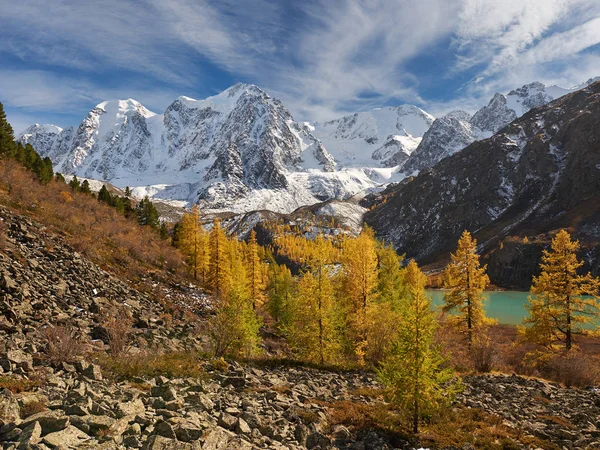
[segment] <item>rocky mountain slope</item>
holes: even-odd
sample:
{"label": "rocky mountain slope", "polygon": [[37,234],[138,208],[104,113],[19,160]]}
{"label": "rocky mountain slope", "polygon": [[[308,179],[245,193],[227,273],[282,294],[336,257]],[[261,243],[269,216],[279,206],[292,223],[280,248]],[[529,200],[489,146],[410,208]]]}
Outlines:
{"label": "rocky mountain slope", "polygon": [[[419,447],[419,442],[375,428],[356,428],[332,418],[332,410],[357,404],[364,408],[375,408],[383,402],[379,396],[368,395],[381,389],[372,373],[355,371],[335,372],[300,367],[256,366],[206,361],[202,363],[202,374],[195,376],[139,376],[116,378],[91,360],[106,347],[101,313],[105,308],[126,307],[133,321],[133,359],[137,350],[193,352],[204,347],[204,335],[188,320],[166,320],[164,306],[107,273],[74,251],[58,236],[50,234],[43,226],[1,207],[0,214],[5,232],[0,252],[0,384],[10,380],[24,389],[0,389],[0,447],[6,449],[144,449],[223,450],[268,448],[273,449],[410,449]],[[540,442],[560,444],[562,448],[594,448],[598,443],[598,427],[593,423],[598,414],[599,394],[593,391],[565,389],[553,383],[495,375],[464,378],[466,391],[459,396],[456,408],[467,406],[492,412],[499,424],[504,420],[523,439],[539,438]],[[48,361],[43,329],[56,324],[71,324],[82,340],[89,342],[88,349],[92,356],[80,357],[72,363]],[[168,296],[183,306],[194,300],[201,306],[204,299],[191,289],[168,289]]]}
{"label": "rocky mountain slope", "polygon": [[119,187],[131,186],[138,195],[149,194],[154,197],[190,203],[199,201],[213,209],[231,208],[245,211],[267,207],[288,212],[300,206],[317,202],[321,199],[346,196],[375,185],[365,171],[333,171],[337,165],[334,159],[312,134],[307,126],[297,123],[281,103],[255,86],[238,84],[216,96],[203,100],[180,97],[171,104],[162,115],[153,113],[134,100],[103,102],[92,110],[77,129],[33,125],[20,136],[22,142],[33,144],[40,154],[51,157],[58,172],[107,181]]}
{"label": "rocky mountain slope", "polygon": [[[430,169],[424,170],[417,176],[389,189],[385,194],[387,201],[366,214],[366,220],[383,239],[394,244],[398,251],[423,262],[431,262],[452,249],[464,228],[474,232],[483,251],[496,257],[503,255],[500,242],[510,236],[521,237],[542,235],[558,228],[569,228],[586,246],[585,255],[588,269],[600,274],[599,247],[600,231],[597,225],[600,215],[600,81],[585,88],[529,112],[489,138],[472,144],[463,150],[443,160]],[[518,281],[527,287],[532,276],[530,272]],[[522,270],[508,258],[504,266]],[[503,274],[492,274],[492,278],[502,281]]]}
{"label": "rocky mountain slope", "polygon": [[555,86],[546,86],[539,82],[534,82],[511,91],[506,95],[496,93],[487,105],[483,107],[472,116],[465,111],[454,111],[434,121],[418,146],[400,169],[403,174],[413,175],[424,169],[432,167],[438,162],[464,148],[474,142],[491,136],[533,108],[542,106],[557,98],[585,87],[600,79],[597,77],[570,89],[566,89]]}
{"label": "rocky mountain slope", "polygon": [[175,205],[184,206],[197,202],[207,210],[244,213],[255,210],[268,209],[275,212],[288,213],[299,207],[333,199],[344,200],[360,192],[368,192],[417,173],[476,141],[490,136],[533,107],[542,105],[572,90],[532,83],[504,95],[496,94],[488,104],[472,116],[465,111],[455,111],[437,119],[413,105],[380,108],[321,123],[297,123],[283,104],[255,86],[238,84],[215,96],[201,101],[179,96],[162,114],[155,114],[133,99],[102,102],[93,109],[77,128],[61,128],[50,125],[33,125],[19,137],[22,142],[32,144],[42,156],[49,156],[58,170],[64,173],[109,182],[120,188],[131,186],[135,195],[173,201]]}

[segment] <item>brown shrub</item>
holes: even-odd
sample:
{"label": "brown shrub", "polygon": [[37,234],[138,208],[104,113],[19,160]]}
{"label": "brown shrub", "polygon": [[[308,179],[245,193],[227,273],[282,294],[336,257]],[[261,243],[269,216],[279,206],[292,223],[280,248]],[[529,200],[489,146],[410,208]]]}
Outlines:
{"label": "brown shrub", "polygon": [[131,336],[133,322],[128,312],[125,309],[121,308],[116,311],[105,312],[101,320],[101,324],[106,333],[106,336],[110,350],[111,355],[116,356],[122,355],[128,350]]}
{"label": "brown shrub", "polygon": [[556,356],[550,361],[547,374],[554,380],[563,384],[567,387],[584,387],[593,385],[600,380],[600,365],[598,360],[582,354],[576,351],[570,351],[565,354],[561,354]]}
{"label": "brown shrub", "polygon": [[37,379],[33,379],[23,378],[10,375],[12,376],[0,376],[0,389],[7,389],[13,393],[17,393],[28,392],[41,385],[41,380]]}
{"label": "brown shrub", "polygon": [[49,325],[40,332],[46,344],[46,355],[49,361],[55,365],[71,362],[77,357],[84,353],[85,347],[72,328],[67,326],[57,326]]}
{"label": "brown shrub", "polygon": [[498,351],[497,347],[491,339],[486,334],[480,338],[475,340],[472,345],[470,350],[471,362],[472,360],[474,370],[480,373],[488,373],[492,371],[496,363]]}
{"label": "brown shrub", "polygon": [[31,401],[24,404],[20,409],[20,416],[22,420],[28,417],[43,411],[47,410],[47,407],[45,403],[41,401]]}
{"label": "brown shrub", "polygon": [[0,220],[0,250],[4,250],[6,245],[6,226],[4,221],[1,217]]}

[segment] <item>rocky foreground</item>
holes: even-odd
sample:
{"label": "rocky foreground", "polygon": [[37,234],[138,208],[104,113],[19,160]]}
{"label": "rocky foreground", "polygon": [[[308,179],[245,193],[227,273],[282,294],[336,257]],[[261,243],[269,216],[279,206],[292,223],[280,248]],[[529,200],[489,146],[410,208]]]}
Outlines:
{"label": "rocky foreground", "polygon": [[[370,403],[381,401],[360,395],[367,388],[379,388],[372,375],[362,373],[335,373],[303,368],[260,369],[232,364],[223,371],[211,371],[208,363],[206,376],[199,379],[170,379],[162,377],[121,382],[105,380],[98,366],[80,362],[73,365],[65,364],[60,369],[44,368],[45,383],[32,392],[13,394],[6,390],[0,394],[0,441],[5,449],[41,449],[64,448],[103,449],[138,448],[151,449],[255,449],[259,448],[288,449],[369,449],[414,448],[409,442],[390,444],[386,436],[375,430],[353,430],[341,425],[329,425],[328,405],[343,401]],[[480,376],[465,378],[466,389],[458,402],[500,415],[508,425],[567,449],[600,448],[600,395],[596,392],[561,388],[554,384],[512,376]],[[49,408],[22,419],[20,412],[33,402],[43,403]],[[25,367],[30,363],[24,355],[18,364],[14,355],[8,354],[9,360],[16,367]]]}
{"label": "rocky foreground", "polygon": [[[42,330],[50,325],[67,324],[87,343],[86,354],[102,355],[108,347],[103,322],[104,311],[125,307],[132,321],[131,337],[135,350],[161,349],[167,352],[191,352],[205,349],[206,341],[193,324],[175,317],[167,318],[167,303],[155,302],[156,294],[143,293],[99,268],[38,224],[0,208],[4,232],[0,244],[0,386],[13,382],[13,389],[0,389],[0,445],[6,449],[50,449],[59,448],[110,449],[138,448],[151,449],[237,449],[279,448],[298,449],[410,449],[418,447],[416,442],[388,438],[384,432],[337,424],[331,420],[331,407],[342,402],[375,406],[382,398],[366,394],[381,389],[372,373],[354,372],[331,372],[299,367],[260,368],[233,363],[203,362],[201,375],[193,378],[130,377],[125,381],[111,377],[90,361],[95,357],[79,357],[72,364],[48,361]],[[477,408],[502,417],[506,426],[566,449],[600,448],[600,393],[596,390],[565,389],[555,384],[513,376],[465,376],[465,389],[455,405]],[[154,287],[168,304],[193,309],[203,304],[205,298],[193,288],[155,283]]]}

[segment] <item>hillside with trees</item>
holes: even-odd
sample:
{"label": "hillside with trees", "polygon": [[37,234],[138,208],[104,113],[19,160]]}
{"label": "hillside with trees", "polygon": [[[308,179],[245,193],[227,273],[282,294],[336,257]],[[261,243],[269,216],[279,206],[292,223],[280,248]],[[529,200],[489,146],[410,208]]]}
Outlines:
{"label": "hillside with trees", "polygon": [[[297,227],[272,222],[270,244],[261,246],[253,229],[244,241],[226,233],[218,219],[204,227],[197,206],[186,212],[179,223],[167,227],[150,200],[112,194],[105,187],[96,194],[74,176],[69,184],[38,161],[35,150],[16,145],[6,119],[0,115],[0,334],[3,344],[0,348],[0,441],[5,448],[78,448],[84,444],[90,448],[402,448],[424,446],[449,449],[471,444],[477,448],[594,448],[597,436],[588,424],[599,412],[596,391],[563,388],[555,382],[581,387],[598,382],[598,354],[588,352],[599,317],[597,277],[582,273],[578,246],[564,230],[556,234],[531,289],[530,315],[514,338],[495,339],[502,330],[485,315],[483,292],[490,282],[471,233],[464,230],[444,272],[445,300],[441,310],[434,309],[425,289],[427,278],[414,260],[407,260],[365,226],[358,235],[343,231],[315,235]],[[554,380],[550,382],[522,377],[515,373]],[[522,401],[535,391],[528,405]]]}

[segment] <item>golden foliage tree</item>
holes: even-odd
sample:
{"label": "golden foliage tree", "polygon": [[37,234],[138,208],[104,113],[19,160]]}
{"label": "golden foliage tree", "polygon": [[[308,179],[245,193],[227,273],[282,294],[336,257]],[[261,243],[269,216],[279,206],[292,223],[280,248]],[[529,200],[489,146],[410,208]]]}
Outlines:
{"label": "golden foliage tree", "polygon": [[209,321],[209,329],[215,348],[215,356],[219,357],[225,355],[249,357],[257,353],[260,340],[260,332],[261,322],[252,305],[249,289],[249,285],[244,268],[244,260],[239,257],[230,259],[230,270],[236,275],[232,277],[225,291],[223,287],[221,292],[228,292],[216,298],[216,313]]}
{"label": "golden foliage tree", "polygon": [[219,221],[215,219],[210,235],[209,243],[210,253],[210,260],[208,274],[207,285],[211,293],[217,297],[227,297],[231,271],[231,262],[229,257],[229,242],[225,233],[221,227]]}
{"label": "golden foliage tree", "polygon": [[588,274],[584,275],[576,274],[584,263],[576,258],[580,245],[578,241],[572,241],[569,233],[565,230],[560,230],[552,241],[551,250],[545,250],[542,257],[540,275],[534,278],[527,308],[530,314],[524,321],[526,328],[522,330],[528,340],[548,347],[557,342],[563,343],[567,351],[573,347],[574,334],[584,334],[587,330],[583,327],[596,323],[600,317],[600,304],[598,300],[598,296],[600,289],[600,280]]}
{"label": "golden foliage tree", "polygon": [[456,385],[449,383],[453,376],[451,370],[442,368],[444,360],[435,344],[435,333],[437,325],[431,303],[425,292],[426,277],[412,259],[406,268],[406,277],[408,293],[403,302],[402,312],[397,339],[390,354],[384,361],[378,372],[381,379],[386,386],[389,399],[394,403],[410,413],[414,433],[418,433],[419,421],[423,412],[431,412],[437,407],[449,404],[452,399],[452,394],[456,389]]}
{"label": "golden foliage tree", "polygon": [[459,240],[456,252],[451,255],[451,260],[444,272],[444,288],[448,290],[444,297],[445,304],[443,308],[444,313],[454,313],[450,318],[451,323],[459,330],[467,333],[469,347],[473,342],[475,333],[481,331],[484,326],[493,322],[485,316],[483,305],[485,288],[489,285],[489,278],[486,273],[487,266],[480,266],[479,256],[476,251],[476,241],[466,229]]}
{"label": "golden foliage tree", "polygon": [[337,332],[335,303],[334,302],[333,289],[327,268],[323,268],[316,275],[309,271],[304,274],[298,283],[297,294],[293,302],[292,313],[287,331],[290,344],[295,353],[305,360],[322,364],[334,362],[339,349],[339,341]]}
{"label": "golden foliage tree", "polygon": [[208,271],[209,261],[208,234],[200,223],[198,206],[194,205],[189,213],[185,213],[180,223],[177,245],[178,247],[186,257],[190,271],[196,280],[198,280],[203,286],[206,281],[206,276]]}
{"label": "golden foliage tree", "polygon": [[284,328],[290,324],[291,308],[295,295],[295,280],[289,268],[283,265],[272,264],[270,271],[269,281],[267,290],[269,299],[268,304],[268,310],[276,325],[280,329]]}
{"label": "golden foliage tree", "polygon": [[364,364],[364,359],[368,342],[368,329],[369,319],[368,314],[371,304],[377,297],[378,271],[377,273],[378,262],[376,242],[371,228],[365,227],[359,236],[353,239],[347,239],[343,242],[342,253],[344,295],[346,299],[348,309],[351,313],[349,319],[349,324],[352,331],[356,355],[360,365]]}
{"label": "golden foliage tree", "polygon": [[264,291],[265,287],[263,277],[263,265],[259,256],[259,247],[256,238],[256,232],[252,230],[248,241],[247,252],[247,269],[249,281],[250,292],[250,296],[252,300],[253,308],[256,309],[264,303]]}

